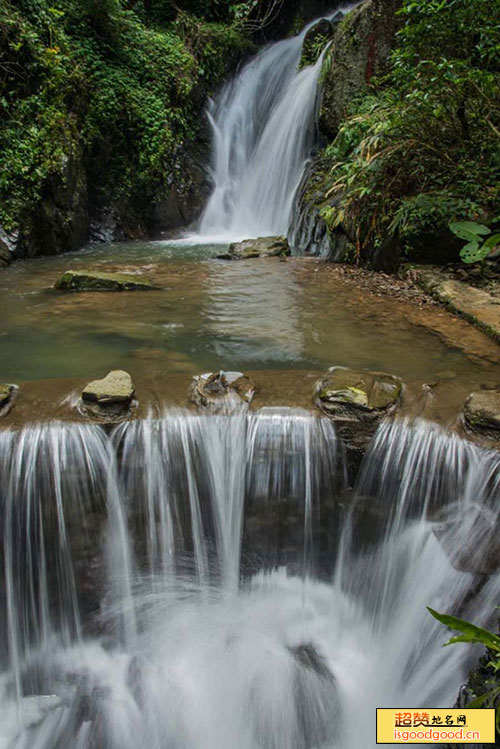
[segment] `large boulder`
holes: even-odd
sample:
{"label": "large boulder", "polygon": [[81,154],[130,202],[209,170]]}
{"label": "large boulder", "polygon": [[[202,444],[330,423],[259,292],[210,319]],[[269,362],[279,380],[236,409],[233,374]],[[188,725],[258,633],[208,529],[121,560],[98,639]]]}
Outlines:
{"label": "large boulder", "polygon": [[287,238],[283,236],[273,236],[271,237],[261,237],[253,239],[248,239],[238,243],[231,244],[227,254],[219,256],[219,259],[237,260],[241,260],[271,257],[285,257],[291,254],[290,247]]}
{"label": "large boulder", "polygon": [[466,426],[473,430],[482,431],[486,431],[493,434],[500,439],[500,390],[484,390],[478,392],[472,393],[468,398],[465,404],[463,413]]}
{"label": "large boulder", "polygon": [[[289,233],[291,246],[305,255],[318,256],[331,262],[344,263],[352,262],[356,256],[356,235],[345,226],[340,225],[333,230],[329,230],[324,219],[321,214],[321,210],[325,207],[325,194],[328,190],[330,175],[330,166],[320,154],[305,175],[297,193],[296,202],[292,225]],[[342,193],[338,193],[327,201],[330,207],[337,207],[342,201]]]}
{"label": "large boulder", "polygon": [[345,118],[353,99],[368,89],[374,77],[383,73],[386,69],[389,55],[395,44],[396,34],[401,26],[401,18],[396,14],[401,5],[401,0],[366,0],[345,16],[336,31],[332,47],[325,60],[323,75],[323,99],[320,115],[320,127],[329,138],[335,137],[341,124]]}
{"label": "large boulder", "polygon": [[110,292],[148,290],[158,289],[150,281],[143,277],[130,274],[125,274],[97,271],[76,271],[70,270],[65,272],[55,285],[55,289],[66,291],[89,292],[95,291],[102,292]]}

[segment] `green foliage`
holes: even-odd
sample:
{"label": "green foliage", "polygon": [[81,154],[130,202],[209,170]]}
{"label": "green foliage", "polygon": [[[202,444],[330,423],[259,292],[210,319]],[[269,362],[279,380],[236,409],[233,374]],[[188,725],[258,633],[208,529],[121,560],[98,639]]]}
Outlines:
{"label": "green foliage", "polygon": [[[7,229],[15,228],[22,214],[42,198],[53,176],[62,175],[69,157],[84,155],[95,202],[131,200],[138,206],[149,206],[152,198],[162,198],[174,181],[180,188],[185,178],[184,160],[187,149],[197,139],[203,122],[203,101],[226,78],[228,69],[250,44],[231,22],[226,26],[176,12],[166,25],[159,25],[158,3],[129,2],[121,0],[0,0],[0,150],[3,154],[0,175],[0,222]],[[224,5],[230,18],[232,12],[228,3],[211,2],[199,4],[212,9],[215,18]]]}
{"label": "green foliage", "polygon": [[491,235],[491,229],[485,225],[475,222],[451,222],[449,227],[452,232],[461,239],[466,240],[467,244],[463,247],[460,253],[463,262],[468,263],[482,262],[489,254],[493,248],[500,244],[500,234]]}
{"label": "green foliage", "polygon": [[450,244],[449,221],[481,221],[500,212],[500,10],[496,0],[404,0],[401,12],[405,24],[398,36],[398,45],[390,59],[391,70],[385,78],[376,82],[376,87],[352,105],[352,113],[325,154],[329,163],[329,177],[325,192],[325,216],[331,227],[341,223],[358,231],[361,251],[368,253],[389,237],[397,236],[409,257],[414,255],[416,247],[438,235]]}
{"label": "green foliage", "polygon": [[441,614],[429,607],[428,610],[434,618],[452,630],[462,631],[462,635],[451,638],[445,645],[447,646],[459,642],[481,644],[498,654],[500,662],[500,636],[460,618],[451,615]]}
{"label": "green foliage", "polygon": [[492,673],[492,678],[486,679],[492,683],[486,685],[486,691],[468,703],[466,708],[496,708],[496,728],[500,733],[500,687],[494,677],[500,670],[500,636],[460,618],[450,615],[440,614],[428,606],[428,610],[435,619],[449,628],[463,633],[452,638],[444,646],[448,646],[456,643],[464,643],[481,644],[487,648],[491,658],[486,665],[488,671]]}

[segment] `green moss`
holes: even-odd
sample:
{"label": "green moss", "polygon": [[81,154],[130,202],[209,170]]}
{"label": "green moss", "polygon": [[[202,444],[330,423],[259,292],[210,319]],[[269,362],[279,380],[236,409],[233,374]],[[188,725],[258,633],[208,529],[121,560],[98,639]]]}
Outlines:
{"label": "green moss", "polygon": [[4,405],[10,397],[12,391],[12,387],[11,385],[1,384],[0,387],[0,406]]}
{"label": "green moss", "polygon": [[332,371],[325,379],[319,393],[319,399],[324,402],[336,403],[351,406],[377,410],[384,410],[396,404],[402,395],[402,383],[399,379],[385,373],[369,372],[339,368]]}
{"label": "green moss", "polygon": [[156,288],[151,282],[144,278],[139,276],[115,273],[96,271],[74,271],[70,270],[65,272],[55,285],[56,290],[88,292],[93,291],[119,291],[152,290]]}
{"label": "green moss", "polygon": [[[315,200],[330,232],[342,227],[348,235],[357,237],[357,259],[369,263],[373,254],[394,238],[404,256],[415,262],[445,262],[458,258],[459,247],[448,228],[450,220],[470,219],[493,224],[500,213],[500,50],[498,43],[498,14],[494,0],[461,0],[456,3],[417,3],[412,0],[403,0],[402,15],[405,23],[398,35],[397,46],[390,58],[389,71],[385,78],[376,80],[369,93],[352,101],[350,112],[335,138],[323,152],[315,177],[321,196]],[[361,7],[342,20],[341,32],[356,41],[353,26]],[[322,77],[329,79],[331,61],[326,58]]]}
{"label": "green moss", "polygon": [[3,71],[0,83],[0,150],[3,158],[0,173],[0,222],[8,231],[17,227],[22,214],[43,199],[51,175],[63,175],[66,161],[75,153],[84,153],[94,202],[106,204],[112,201],[129,200],[139,209],[149,207],[153,198],[161,200],[175,183],[182,191],[187,150],[196,142],[204,125],[203,106],[206,95],[211,94],[251,44],[235,27],[181,14],[174,20],[169,10],[169,20],[159,26],[160,4],[154,2],[150,15],[139,2],[129,11],[129,4],[115,0],[0,0],[0,65]]}

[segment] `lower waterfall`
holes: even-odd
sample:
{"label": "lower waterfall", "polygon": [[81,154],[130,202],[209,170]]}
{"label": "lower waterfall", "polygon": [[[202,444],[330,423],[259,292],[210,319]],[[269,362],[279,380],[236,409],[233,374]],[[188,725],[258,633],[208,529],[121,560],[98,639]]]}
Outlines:
{"label": "lower waterfall", "polygon": [[0,746],[18,749],[134,749],[145,746],[155,749],[361,749],[374,745],[375,707],[452,706],[475,651],[471,646],[442,647],[448,633],[426,612],[426,606],[487,622],[500,592],[500,575],[485,549],[497,524],[499,458],[425,421],[382,423],[362,466],[354,493],[347,486],[343,450],[330,421],[299,410],[264,409],[253,414],[207,416],[178,411],[117,427],[109,437],[98,427],[54,423],[0,432],[0,485],[4,562],[0,572],[0,594],[6,616],[0,623]]}

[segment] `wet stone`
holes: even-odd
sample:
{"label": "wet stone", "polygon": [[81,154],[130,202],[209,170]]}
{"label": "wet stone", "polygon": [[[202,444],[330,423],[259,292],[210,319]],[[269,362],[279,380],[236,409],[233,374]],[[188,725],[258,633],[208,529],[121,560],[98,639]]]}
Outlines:
{"label": "wet stone", "polygon": [[103,379],[94,381],[88,384],[82,392],[82,403],[85,411],[94,416],[107,418],[118,417],[128,414],[135,394],[135,387],[129,374],[124,371],[116,370],[109,373]]}
{"label": "wet stone", "polygon": [[0,238],[0,268],[7,266],[11,260],[11,254],[9,248],[5,242]]}
{"label": "wet stone", "polygon": [[154,290],[158,288],[152,284],[149,280],[141,276],[129,274],[123,274],[110,272],[92,271],[77,271],[69,270],[62,275],[55,285],[56,290],[66,291],[85,292],[97,291],[102,292],[136,291],[143,290]]}
{"label": "wet stone", "polygon": [[484,430],[495,433],[496,439],[500,438],[500,390],[485,390],[477,392],[471,394],[465,404],[463,413],[466,426],[473,430]]}
{"label": "wet stone", "polygon": [[316,384],[315,397],[315,404],[322,412],[335,421],[336,430],[346,449],[348,473],[351,481],[357,475],[362,459],[382,418],[394,412],[398,407],[402,398],[403,386],[402,380],[388,373],[349,369],[341,367],[334,367]]}
{"label": "wet stone", "polygon": [[436,518],[433,530],[434,534],[439,541],[453,566],[460,571],[478,575],[490,575],[496,573],[500,567],[500,525],[496,513],[489,508],[477,504],[473,504],[457,514],[456,508],[444,508]]}
{"label": "wet stone", "polygon": [[272,237],[263,237],[252,239],[248,239],[238,243],[234,243],[230,245],[228,253],[218,256],[218,259],[231,260],[238,260],[253,259],[267,257],[285,257],[291,254],[290,246],[285,236],[274,236]]}
{"label": "wet stone", "polygon": [[316,401],[319,408],[325,413],[341,420],[348,420],[373,417],[378,418],[381,414],[394,409],[399,403],[402,393],[402,382],[398,377],[385,373],[356,370],[337,367],[331,369],[327,375],[316,385]]}
{"label": "wet stone", "polygon": [[18,386],[13,384],[0,384],[0,417],[8,414],[13,406],[19,390]]}
{"label": "wet stone", "polygon": [[190,390],[190,398],[198,407],[208,409],[213,412],[229,412],[240,409],[251,403],[255,393],[255,386],[251,379],[242,373],[221,371],[216,373],[209,373],[194,377]]}

